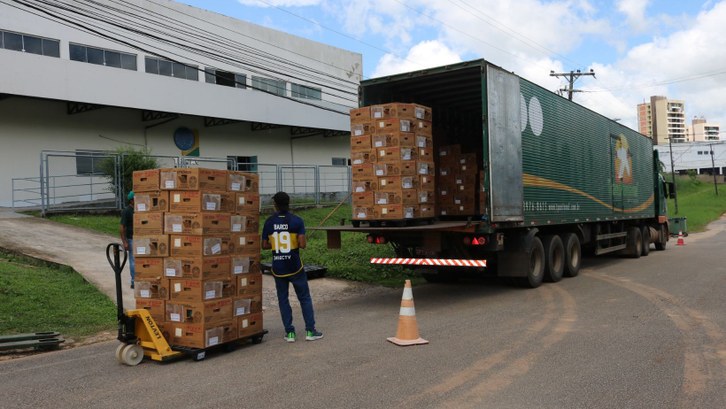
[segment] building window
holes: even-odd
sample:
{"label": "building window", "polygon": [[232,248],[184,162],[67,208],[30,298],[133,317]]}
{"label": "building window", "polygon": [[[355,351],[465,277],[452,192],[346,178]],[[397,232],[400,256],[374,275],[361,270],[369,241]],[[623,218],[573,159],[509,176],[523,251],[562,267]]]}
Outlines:
{"label": "building window", "polygon": [[298,84],[292,83],[291,86],[291,93],[292,97],[298,98],[318,100],[322,100],[321,95],[322,93],[320,88],[315,88]]}
{"label": "building window", "polygon": [[71,43],[69,46],[70,59],[74,61],[84,62],[92,64],[101,65],[137,71],[137,67],[136,54],[127,53],[76,44]]}
{"label": "building window", "polygon": [[208,66],[205,70],[205,82],[229,87],[246,88],[246,75],[216,69]]}
{"label": "building window", "polygon": [[335,166],[344,166],[348,165],[348,160],[347,158],[333,157],[332,160],[332,165]]}
{"label": "building window", "polygon": [[283,96],[287,95],[286,88],[286,81],[273,79],[262,77],[252,76],[252,85],[253,89],[265,91],[278,95]]}
{"label": "building window", "polygon": [[[233,170],[251,172],[257,172],[258,169],[257,164],[257,156],[228,156],[228,170]],[[236,169],[231,165],[235,159],[237,164]]]}
{"label": "building window", "polygon": [[60,57],[60,41],[58,40],[44,38],[23,34],[4,31],[0,31],[0,48],[53,57]]}
{"label": "building window", "polygon": [[145,72],[155,74],[190,80],[194,81],[198,81],[198,67],[196,66],[188,65],[159,58],[146,56],[145,59]]}
{"label": "building window", "polygon": [[76,149],[76,174],[79,176],[88,176],[103,175],[104,173],[101,168],[101,163],[109,158],[109,154],[103,151],[93,150],[80,150]]}

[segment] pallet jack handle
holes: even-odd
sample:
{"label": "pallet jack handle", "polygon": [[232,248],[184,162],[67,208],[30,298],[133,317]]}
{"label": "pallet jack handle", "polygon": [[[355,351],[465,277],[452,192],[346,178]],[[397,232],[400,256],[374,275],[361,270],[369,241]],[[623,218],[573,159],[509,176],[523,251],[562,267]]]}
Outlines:
{"label": "pallet jack handle", "polygon": [[[110,243],[106,249],[106,253],[107,259],[113,270],[115,275],[116,292],[117,302],[117,319],[121,322],[125,316],[123,309],[123,301],[121,279],[121,275],[128,258],[128,256],[122,245],[118,243]],[[123,253],[123,261],[121,261],[121,253]]]}

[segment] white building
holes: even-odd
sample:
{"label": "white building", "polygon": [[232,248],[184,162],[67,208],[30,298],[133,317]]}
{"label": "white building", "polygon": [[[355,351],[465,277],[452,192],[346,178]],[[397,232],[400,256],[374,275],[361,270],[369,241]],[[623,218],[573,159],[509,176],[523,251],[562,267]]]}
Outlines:
{"label": "white building", "polygon": [[[197,149],[200,157],[233,158],[253,170],[256,164],[346,164],[349,153],[349,109],[357,105],[357,89],[362,70],[361,55],[167,0],[102,1],[103,5],[82,1],[67,9],[44,2],[0,3],[0,140],[0,206],[10,206],[24,179],[39,178],[42,151],[87,152],[91,156],[124,146],[147,147],[153,155],[177,156]],[[65,183],[91,183],[92,157],[65,159],[60,153],[47,162],[51,175],[66,175]]]}
{"label": "white building", "polygon": [[[676,173],[684,173],[689,170],[693,170],[700,174],[713,174],[715,169],[715,174],[726,174],[726,142],[696,142],[694,143],[673,143],[671,146],[667,145],[654,145],[654,149],[658,151],[660,160],[668,173],[673,169]],[[673,162],[671,167],[671,157]]]}

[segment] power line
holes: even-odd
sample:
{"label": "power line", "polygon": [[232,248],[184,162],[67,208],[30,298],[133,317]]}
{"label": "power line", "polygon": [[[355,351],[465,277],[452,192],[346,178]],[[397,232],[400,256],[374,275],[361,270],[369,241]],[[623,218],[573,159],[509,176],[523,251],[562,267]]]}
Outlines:
{"label": "power line", "polygon": [[559,90],[568,92],[568,99],[572,102],[573,93],[581,91],[573,89],[574,83],[579,77],[584,76],[591,76],[595,77],[595,72],[591,69],[587,72],[581,72],[578,68],[578,70],[567,73],[555,73],[554,71],[550,71],[550,76],[557,77],[563,77],[567,79],[569,83],[569,88]]}

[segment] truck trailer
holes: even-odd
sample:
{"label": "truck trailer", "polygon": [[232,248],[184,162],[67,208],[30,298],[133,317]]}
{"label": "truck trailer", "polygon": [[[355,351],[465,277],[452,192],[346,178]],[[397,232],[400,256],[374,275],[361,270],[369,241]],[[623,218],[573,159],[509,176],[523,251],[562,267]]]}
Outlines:
{"label": "truck trailer", "polygon": [[545,280],[554,282],[578,275],[583,255],[615,253],[635,258],[648,255],[652,243],[656,250],[665,250],[669,236],[666,197],[674,193],[672,184],[666,183],[659,174],[660,162],[650,138],[484,60],[473,61],[362,81],[360,86],[359,103],[360,107],[391,103],[414,103],[431,107],[434,151],[453,145],[476,154],[477,163],[466,183],[477,183],[477,205],[470,215],[455,217],[440,215],[424,223],[372,222],[326,228],[329,248],[340,247],[340,231],[366,232],[369,243],[392,245],[396,253],[396,258],[373,258],[372,263],[406,265],[420,269],[428,281],[448,280],[460,273],[489,273],[512,278],[525,287],[537,287]]}

